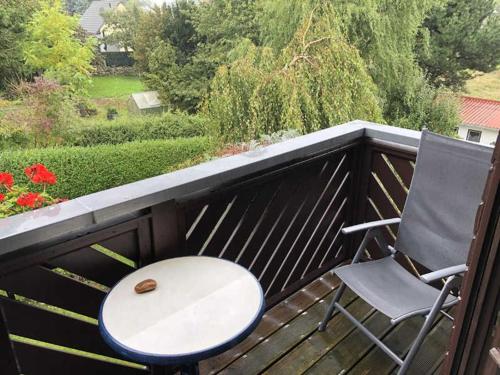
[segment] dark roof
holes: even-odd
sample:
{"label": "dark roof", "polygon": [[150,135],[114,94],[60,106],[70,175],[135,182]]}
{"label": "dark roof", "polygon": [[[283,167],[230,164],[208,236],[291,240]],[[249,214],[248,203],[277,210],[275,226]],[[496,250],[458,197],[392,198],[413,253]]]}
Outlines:
{"label": "dark roof", "polygon": [[461,97],[461,115],[463,123],[469,125],[473,125],[487,128],[500,129],[500,101],[470,97]]}
{"label": "dark roof", "polygon": [[80,19],[80,26],[89,33],[94,34],[98,34],[101,28],[104,24],[104,20],[102,16],[102,13],[109,10],[114,9],[118,4],[122,3],[122,0],[98,0],[91,2],[89,6]]}

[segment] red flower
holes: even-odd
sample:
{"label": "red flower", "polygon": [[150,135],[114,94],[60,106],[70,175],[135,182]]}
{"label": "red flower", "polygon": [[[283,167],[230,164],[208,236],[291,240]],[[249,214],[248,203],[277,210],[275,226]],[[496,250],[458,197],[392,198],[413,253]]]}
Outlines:
{"label": "red flower", "polygon": [[52,185],[56,183],[57,179],[55,175],[51,172],[42,164],[36,164],[29,167],[25,168],[25,173],[32,182],[36,184],[48,184]]}
{"label": "red flower", "polygon": [[25,193],[19,196],[16,202],[18,205],[23,207],[38,208],[42,206],[44,201],[44,199],[39,193],[35,193],[29,192],[30,193]]}
{"label": "red flower", "polygon": [[4,194],[0,193],[0,202],[4,201],[6,197]]}
{"label": "red flower", "polygon": [[14,183],[14,179],[12,175],[12,174],[5,172],[0,172],[0,185],[2,185],[6,187],[6,188],[10,188],[12,187]]}

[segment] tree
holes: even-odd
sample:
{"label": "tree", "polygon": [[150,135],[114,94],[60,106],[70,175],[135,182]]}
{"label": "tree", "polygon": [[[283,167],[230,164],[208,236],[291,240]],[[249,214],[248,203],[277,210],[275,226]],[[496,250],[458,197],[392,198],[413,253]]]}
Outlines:
{"label": "tree", "polygon": [[456,89],[462,89],[467,79],[471,78],[471,70],[486,72],[494,71],[500,63],[500,14],[495,9],[496,0],[451,0],[445,6],[434,7],[424,23],[425,27],[423,37],[428,41],[419,50],[419,62],[427,74],[433,85],[450,87]]}
{"label": "tree", "polygon": [[134,41],[140,20],[145,12],[141,7],[138,0],[129,0],[124,6],[115,8],[103,14],[105,20],[106,28],[104,31],[105,35],[105,40],[107,44],[118,45],[128,51],[133,50]]}
{"label": "tree", "polygon": [[195,112],[201,99],[206,92],[204,82],[206,72],[193,64],[193,59],[197,49],[197,35],[192,22],[192,15],[197,3],[192,0],[180,0],[173,4],[154,8],[152,12],[147,12],[141,17],[133,44],[134,54],[138,67],[143,74],[143,78],[147,86],[158,91],[165,106],[173,110],[183,110],[189,112]]}
{"label": "tree", "polygon": [[253,0],[216,0],[201,3],[191,0],[180,0],[173,4],[155,8],[150,12],[146,12],[140,17],[134,38],[133,49],[138,68],[144,73],[143,77],[148,86],[159,91],[164,104],[171,109],[178,109],[195,112],[208,91],[209,84],[219,66],[235,59],[231,52],[245,40],[258,41],[258,29],[255,19],[255,5]]}
{"label": "tree", "polygon": [[242,40],[247,39],[251,41],[255,44],[259,44],[259,29],[256,17],[257,16],[255,0],[213,0],[210,2],[202,3],[195,10],[192,17],[194,25],[200,41],[198,54],[198,58],[203,58],[208,61],[213,62],[217,66],[230,60],[230,52],[237,47]]}
{"label": "tree", "polygon": [[9,112],[0,120],[0,126],[8,129],[12,132],[16,132],[22,130],[24,136],[27,136],[29,143],[24,145],[27,147],[45,147],[57,144],[60,140],[61,134],[65,129],[75,118],[75,109],[74,105],[68,96],[67,90],[58,83],[52,80],[41,77],[36,77],[32,82],[22,81],[13,88],[17,97],[22,103],[18,110]]}
{"label": "tree", "polygon": [[285,129],[293,129],[302,133],[306,133],[358,118],[378,121],[382,120],[381,113],[377,97],[377,89],[370,77],[357,50],[348,44],[341,31],[337,15],[332,6],[324,5],[313,11],[303,22],[286,48],[279,52],[267,47],[250,47],[245,56],[226,66],[220,67],[211,85],[211,93],[206,105],[206,110],[213,120],[217,137],[237,141],[254,139],[260,135],[273,133]]}
{"label": "tree", "polygon": [[22,44],[26,34],[26,26],[29,19],[36,8],[37,0],[0,0],[0,90],[5,89],[9,84],[14,84],[29,74],[29,69],[24,65],[22,49]]}
{"label": "tree", "polygon": [[82,14],[86,11],[89,6],[91,2],[91,0],[65,0],[66,10],[67,10],[69,14],[73,15],[74,14]]}
{"label": "tree", "polygon": [[[440,108],[442,101],[436,100],[439,94],[430,87],[422,70],[416,62],[416,47],[422,24],[429,11],[435,6],[441,4],[443,0],[407,0],[403,1],[383,0],[330,0],[339,15],[340,27],[348,42],[358,49],[372,78],[378,88],[378,92],[383,108],[383,118],[390,124],[417,129],[439,127],[437,123],[428,121],[436,118],[434,112],[442,114],[451,113]],[[260,7],[262,14],[259,18],[266,44],[276,49],[282,48],[298,23],[305,18],[310,10],[326,2],[322,0],[260,0]],[[455,126],[451,125],[444,133],[453,133]],[[454,120],[450,121],[446,120],[444,124],[451,124]]]}
{"label": "tree", "polygon": [[73,93],[82,93],[89,82],[92,69],[91,63],[94,53],[95,38],[89,38],[84,42],[80,41],[76,36],[78,21],[76,17],[65,14],[60,0],[47,0],[42,2],[40,9],[34,15],[27,27],[27,37],[23,47],[23,52],[27,66],[42,73],[48,78],[55,79],[61,84],[68,87]]}

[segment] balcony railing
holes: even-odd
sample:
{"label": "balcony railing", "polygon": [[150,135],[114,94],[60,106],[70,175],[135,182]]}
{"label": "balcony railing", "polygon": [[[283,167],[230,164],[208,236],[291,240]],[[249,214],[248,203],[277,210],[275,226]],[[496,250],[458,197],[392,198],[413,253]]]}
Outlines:
{"label": "balcony railing", "polygon": [[[149,369],[128,362],[109,349],[100,337],[97,325],[98,310],[106,291],[125,275],[137,268],[161,259],[190,255],[205,255],[226,258],[247,267],[261,282],[269,307],[279,302],[333,267],[351,257],[358,239],[347,239],[339,232],[343,226],[375,219],[398,217],[402,211],[412,177],[414,162],[420,136],[419,132],[359,121],[349,123],[239,155],[213,161],[190,168],[83,197],[51,207],[0,220],[0,304],[2,311],[0,322],[0,365],[7,373],[47,374],[57,368],[74,374],[145,374]],[[384,229],[388,242],[393,242],[397,228]],[[375,257],[379,255],[376,243],[368,245],[369,256]],[[405,259],[399,259],[414,273],[420,268]]]}

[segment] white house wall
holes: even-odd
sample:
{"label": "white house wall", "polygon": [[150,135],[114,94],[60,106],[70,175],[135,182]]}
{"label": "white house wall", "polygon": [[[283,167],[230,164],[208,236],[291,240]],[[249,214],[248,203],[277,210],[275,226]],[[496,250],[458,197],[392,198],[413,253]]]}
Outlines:
{"label": "white house wall", "polygon": [[481,131],[481,136],[480,143],[487,145],[493,145],[497,138],[498,133],[498,129],[487,128],[462,124],[459,128],[458,134],[460,138],[466,140],[467,138],[468,130]]}

